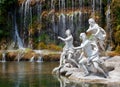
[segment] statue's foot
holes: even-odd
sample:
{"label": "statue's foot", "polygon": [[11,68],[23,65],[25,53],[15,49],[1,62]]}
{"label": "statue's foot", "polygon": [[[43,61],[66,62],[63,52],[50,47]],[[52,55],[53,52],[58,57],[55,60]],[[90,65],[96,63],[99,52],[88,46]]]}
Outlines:
{"label": "statue's foot", "polygon": [[85,73],[84,77],[89,76],[91,74],[89,73]]}
{"label": "statue's foot", "polygon": [[104,78],[110,78],[108,74],[106,74],[105,73]]}

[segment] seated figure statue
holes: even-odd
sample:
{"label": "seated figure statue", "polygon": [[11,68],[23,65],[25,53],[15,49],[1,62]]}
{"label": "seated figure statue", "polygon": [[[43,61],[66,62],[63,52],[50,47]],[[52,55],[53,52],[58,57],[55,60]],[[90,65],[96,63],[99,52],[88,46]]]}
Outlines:
{"label": "seated figure statue", "polygon": [[106,33],[105,30],[98,25],[93,18],[90,18],[88,21],[90,25],[88,30],[85,32],[91,32],[93,37],[93,40],[97,43],[98,43],[100,47],[104,52],[105,50],[104,44],[105,45],[104,41],[106,37]]}
{"label": "seated figure statue", "polygon": [[87,64],[93,64],[93,65],[97,71],[98,71],[104,74],[105,77],[107,77],[107,75],[104,71],[99,65],[99,59],[98,46],[97,47],[96,43],[94,43],[87,39],[86,34],[85,33],[81,33],[80,35],[80,39],[82,39],[82,42],[80,46],[76,47],[73,48],[76,49],[82,49],[83,50],[83,54],[82,52],[80,58],[82,59],[79,61],[80,65],[81,63],[86,73],[85,76],[89,75],[89,72],[85,64],[86,60],[85,58],[83,59],[82,60],[83,56],[84,55],[87,59]]}
{"label": "seated figure statue", "polygon": [[[74,48],[73,43],[73,37],[70,30],[68,28],[68,31],[67,29],[65,33],[67,37],[65,38],[59,37],[57,38],[65,42],[65,47],[64,45],[63,52],[61,54],[60,59],[60,63],[59,68],[64,65],[64,60],[69,60],[78,66],[77,62],[73,59],[72,58],[74,51],[73,46]],[[67,59],[66,57],[67,55]]]}

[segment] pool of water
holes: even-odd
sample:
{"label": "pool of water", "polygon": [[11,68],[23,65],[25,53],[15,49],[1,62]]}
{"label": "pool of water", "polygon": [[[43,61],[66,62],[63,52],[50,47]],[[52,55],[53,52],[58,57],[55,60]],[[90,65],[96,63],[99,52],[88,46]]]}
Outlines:
{"label": "pool of water", "polygon": [[4,63],[0,63],[0,87],[108,87],[108,85],[104,84],[97,84],[81,83],[77,84],[75,83],[69,82],[66,78],[57,76],[53,76],[52,73],[51,73],[54,67],[58,66],[59,63],[57,62],[44,62],[40,63],[34,62],[6,62]]}

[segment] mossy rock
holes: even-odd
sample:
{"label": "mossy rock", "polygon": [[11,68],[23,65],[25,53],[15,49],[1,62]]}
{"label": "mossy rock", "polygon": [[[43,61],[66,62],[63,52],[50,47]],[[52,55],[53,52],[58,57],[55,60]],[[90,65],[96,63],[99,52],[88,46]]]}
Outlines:
{"label": "mossy rock", "polygon": [[14,61],[16,58],[18,54],[18,52],[17,51],[13,51],[11,52],[7,52],[6,56],[6,60],[9,61]]}
{"label": "mossy rock", "polygon": [[49,55],[44,55],[43,57],[43,61],[59,61],[60,57],[60,54],[47,54]]}

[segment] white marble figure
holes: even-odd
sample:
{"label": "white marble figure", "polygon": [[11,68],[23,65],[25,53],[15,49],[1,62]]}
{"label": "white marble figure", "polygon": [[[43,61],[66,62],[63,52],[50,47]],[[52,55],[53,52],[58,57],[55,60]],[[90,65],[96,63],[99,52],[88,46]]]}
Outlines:
{"label": "white marble figure", "polygon": [[85,58],[83,59],[82,60],[83,56],[84,55],[85,55],[87,59],[87,64],[93,64],[93,66],[94,66],[97,71],[98,69],[98,71],[103,73],[106,78],[107,76],[107,75],[99,65],[99,58],[98,47],[96,43],[94,43],[87,39],[86,34],[85,33],[81,33],[80,35],[80,39],[82,39],[82,42],[80,46],[76,47],[73,48],[76,49],[82,49],[83,51],[81,54],[80,59],[81,59],[79,63],[82,64],[83,67],[86,73],[85,76],[89,75],[89,72],[85,64],[86,60]]}
{"label": "white marble figure", "polygon": [[105,30],[98,25],[93,18],[91,18],[88,20],[90,27],[89,25],[89,29],[85,32],[91,32],[93,37],[93,41],[94,41],[99,44],[100,48],[104,51],[105,51],[105,46],[104,48],[105,44],[104,41],[106,37],[106,33]]}
{"label": "white marble figure", "polygon": [[[70,30],[68,28],[68,31],[67,29],[65,33],[67,37],[65,38],[59,37],[57,38],[65,42],[65,47],[64,45],[63,52],[61,54],[60,59],[60,63],[59,67],[62,67],[60,66],[64,65],[66,59],[69,60],[77,65],[78,65],[74,59],[72,59],[72,58],[74,51],[73,46],[74,48],[73,43],[73,37]],[[67,54],[67,59],[66,57]]]}

